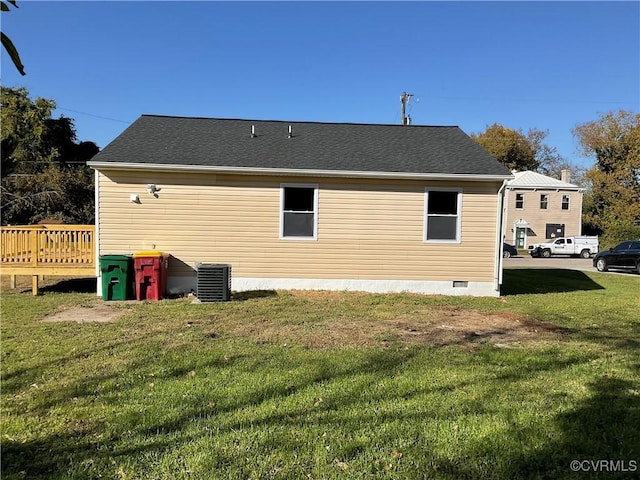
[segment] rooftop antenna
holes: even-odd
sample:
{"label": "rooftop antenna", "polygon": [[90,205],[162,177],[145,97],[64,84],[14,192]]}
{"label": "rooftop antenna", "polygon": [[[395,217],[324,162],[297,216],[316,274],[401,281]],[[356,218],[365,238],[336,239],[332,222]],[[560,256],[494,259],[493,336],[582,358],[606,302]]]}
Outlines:
{"label": "rooftop antenna", "polygon": [[411,121],[409,116],[407,118],[406,111],[406,107],[410,102],[414,94],[403,92],[400,97],[401,105],[401,125],[409,125]]}

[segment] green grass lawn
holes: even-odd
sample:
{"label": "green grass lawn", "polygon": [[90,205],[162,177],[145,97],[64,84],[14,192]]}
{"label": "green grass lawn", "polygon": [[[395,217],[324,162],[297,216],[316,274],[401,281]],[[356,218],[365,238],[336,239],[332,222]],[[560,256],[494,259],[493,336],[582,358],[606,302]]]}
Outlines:
{"label": "green grass lawn", "polygon": [[497,299],[394,294],[389,295],[337,292],[256,292],[237,296],[231,303],[193,304],[185,299],[133,304],[117,302],[124,315],[110,323],[44,322],[45,316],[70,307],[85,307],[89,320],[98,301],[92,293],[60,292],[54,285],[38,297],[2,288],[1,478],[230,479],[331,479],[335,478],[444,479],[593,478],[593,472],[571,472],[571,460],[612,460],[627,468],[636,462],[639,471],[604,472],[600,478],[638,478],[640,468],[640,277],[564,270],[507,269],[504,276],[504,296]]}

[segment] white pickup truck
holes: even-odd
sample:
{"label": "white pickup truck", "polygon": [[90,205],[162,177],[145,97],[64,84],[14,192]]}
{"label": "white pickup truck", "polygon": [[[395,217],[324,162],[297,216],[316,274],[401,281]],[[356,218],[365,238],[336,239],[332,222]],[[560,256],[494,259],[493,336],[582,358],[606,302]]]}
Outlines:
{"label": "white pickup truck", "polygon": [[528,252],[533,257],[543,257],[547,258],[553,255],[564,255],[579,256],[583,258],[589,258],[597,253],[599,249],[599,241],[597,236],[576,236],[574,237],[562,237],[550,240],[545,243],[536,243],[528,245]]}

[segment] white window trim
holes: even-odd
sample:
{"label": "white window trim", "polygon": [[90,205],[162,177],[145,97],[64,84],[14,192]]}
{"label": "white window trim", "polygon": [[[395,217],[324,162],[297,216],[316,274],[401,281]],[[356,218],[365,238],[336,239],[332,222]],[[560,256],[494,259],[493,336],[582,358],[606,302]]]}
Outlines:
{"label": "white window trim", "polygon": [[[426,187],[424,195],[423,229],[423,243],[434,244],[461,244],[462,205],[463,189],[454,187]],[[456,216],[457,220],[456,231],[456,239],[449,240],[437,239],[427,239],[428,213],[428,199],[430,191],[436,191],[457,192],[457,209]]]}
{"label": "white window trim", "polygon": [[[563,194],[561,198],[561,211],[570,211],[571,209],[571,196],[568,194]],[[567,199],[567,208],[565,209],[563,208],[564,202],[563,202],[565,195]]]}
{"label": "white window trim", "polygon": [[[547,194],[541,194],[540,197],[540,210],[548,210],[549,202],[549,195]],[[545,201],[543,203],[543,197]],[[543,209],[543,205],[544,203],[544,207]]]}
{"label": "white window trim", "polygon": [[[286,183],[280,183],[280,215],[279,238],[280,240],[293,241],[316,241],[318,236],[318,208],[319,188],[318,184]],[[309,213],[314,213],[314,224],[313,228],[314,232],[313,236],[306,237],[298,236],[284,236],[284,189],[289,187],[296,188],[314,188],[314,211]]]}
{"label": "white window trim", "polygon": [[[524,209],[524,193],[518,192],[520,193],[516,193],[515,199],[515,203],[514,205],[515,209],[520,210]],[[518,196],[521,196],[522,198],[522,206],[520,207],[518,207]]]}

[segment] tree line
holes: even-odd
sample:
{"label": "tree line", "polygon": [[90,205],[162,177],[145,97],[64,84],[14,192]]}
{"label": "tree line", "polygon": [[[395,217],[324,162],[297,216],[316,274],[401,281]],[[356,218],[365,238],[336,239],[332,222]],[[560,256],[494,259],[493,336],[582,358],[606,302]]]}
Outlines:
{"label": "tree line", "polygon": [[[2,178],[1,189],[2,224],[32,224],[44,219],[56,219],[67,223],[90,224],[94,222],[94,187],[93,172],[86,164],[99,150],[95,143],[90,141],[78,142],[73,119],[62,116],[55,119],[50,117],[56,105],[54,101],[41,98],[31,99],[26,88],[2,88],[1,133]],[[594,165],[588,169],[577,168],[560,155],[555,148],[545,143],[548,132],[532,128],[525,132],[496,124],[488,126],[484,132],[472,133],[471,137],[510,170],[531,170],[560,179],[561,169],[570,169],[575,182],[585,188],[583,208],[583,228],[586,233],[602,235],[602,244],[611,245],[620,240],[640,237],[640,114],[626,111],[604,113],[597,119],[576,126],[573,132],[584,155],[594,159]]]}
{"label": "tree line", "polygon": [[26,89],[1,87],[1,177],[0,190],[1,220],[3,225],[34,224],[46,219],[52,219],[71,224],[94,224],[94,171],[85,165],[99,150],[95,143],[88,141],[78,142],[73,120],[66,117],[52,118],[51,113],[57,107],[54,101],[41,98],[31,99]]}
{"label": "tree line", "polygon": [[570,169],[575,183],[585,188],[583,207],[583,233],[600,235],[602,245],[611,245],[626,239],[640,239],[640,114],[621,110],[600,115],[598,119],[580,124],[574,128],[573,133],[584,156],[595,159],[593,166],[588,169],[578,168],[559,155],[557,150],[544,142],[548,132],[532,129],[525,133],[496,124],[487,127],[485,131],[470,136],[510,170],[532,170],[558,179],[562,169]]}

